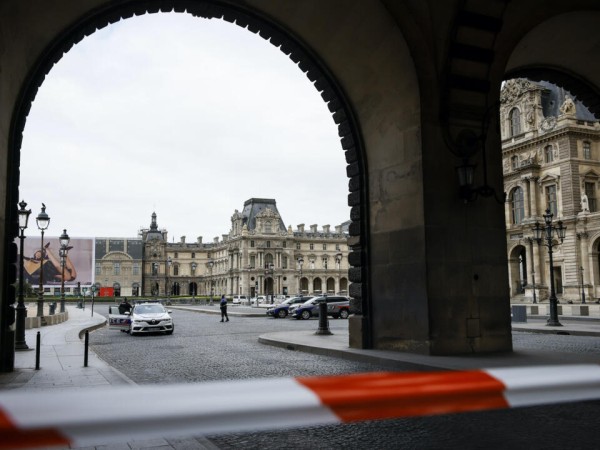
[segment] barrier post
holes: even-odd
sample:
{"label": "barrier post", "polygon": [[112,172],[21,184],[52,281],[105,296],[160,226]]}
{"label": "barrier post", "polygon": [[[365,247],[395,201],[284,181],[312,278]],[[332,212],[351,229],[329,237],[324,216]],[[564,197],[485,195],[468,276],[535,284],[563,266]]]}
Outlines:
{"label": "barrier post", "polygon": [[35,369],[38,370],[40,369],[40,352],[41,340],[41,336],[40,331],[38,331],[36,337],[36,364]]}
{"label": "barrier post", "polygon": [[317,331],[314,333],[317,335],[330,335],[334,334],[329,330],[328,322],[327,309],[327,305],[326,300],[319,304],[319,325]]}
{"label": "barrier post", "polygon": [[87,329],[85,332],[84,359],[84,367],[88,367],[88,358],[89,338],[89,332]]}

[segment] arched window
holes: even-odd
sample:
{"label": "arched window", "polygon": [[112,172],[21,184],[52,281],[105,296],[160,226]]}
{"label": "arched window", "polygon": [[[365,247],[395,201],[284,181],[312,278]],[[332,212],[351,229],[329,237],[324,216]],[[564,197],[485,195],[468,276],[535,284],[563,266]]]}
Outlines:
{"label": "arched window", "polygon": [[521,187],[518,187],[513,190],[512,197],[512,224],[519,224],[523,221],[524,215],[524,204],[523,191]]}
{"label": "arched window", "polygon": [[265,265],[272,264],[274,259],[272,254],[265,254],[265,259],[264,257],[265,263]]}
{"label": "arched window", "polygon": [[521,116],[520,112],[517,108],[513,108],[510,112],[509,116],[510,134],[511,136],[515,136],[521,134]]}

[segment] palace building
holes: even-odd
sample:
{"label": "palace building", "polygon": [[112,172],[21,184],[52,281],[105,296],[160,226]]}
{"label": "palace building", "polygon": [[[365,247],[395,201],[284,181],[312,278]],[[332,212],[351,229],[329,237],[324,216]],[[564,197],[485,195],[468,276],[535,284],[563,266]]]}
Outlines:
{"label": "palace building", "polygon": [[[554,275],[556,295],[561,303],[595,301],[600,297],[600,206],[598,202],[598,185],[600,177],[600,123],[578,100],[563,89],[545,82],[531,82],[525,79],[513,79],[505,83],[501,92],[501,105],[500,112],[504,185],[506,194],[505,209],[511,302],[544,302],[549,298],[550,269]],[[543,224],[546,211],[550,211],[554,223],[561,221],[567,229],[564,242],[554,239],[553,254],[553,268],[550,267],[548,248],[534,241],[532,229],[536,222]]]}
{"label": "palace building", "polygon": [[143,244],[143,267],[141,295],[149,296],[206,295],[244,295],[251,297],[258,295],[278,295],[335,293],[348,294],[348,261],[347,224],[337,225],[332,230],[330,225],[323,225],[320,230],[316,224],[306,229],[304,224],[299,224],[294,232],[291,226],[286,227],[277,209],[276,200],[252,198],[246,201],[242,211],[235,210],[231,218],[231,228],[229,233],[216,238],[211,242],[203,242],[203,237],[198,237],[195,242],[186,242],[186,237],[181,237],[180,241],[169,243],[166,230],[158,228],[156,212],[152,214],[150,227],[140,231]]}

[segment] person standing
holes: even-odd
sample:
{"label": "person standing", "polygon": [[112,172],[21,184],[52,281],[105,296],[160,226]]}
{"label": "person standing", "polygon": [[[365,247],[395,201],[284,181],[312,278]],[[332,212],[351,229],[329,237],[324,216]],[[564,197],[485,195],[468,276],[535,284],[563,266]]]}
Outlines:
{"label": "person standing", "polygon": [[228,315],[227,312],[227,303],[228,305],[227,299],[226,299],[224,294],[223,294],[220,301],[221,318],[221,322],[225,322],[224,321],[225,318],[226,320],[225,321],[229,321]]}

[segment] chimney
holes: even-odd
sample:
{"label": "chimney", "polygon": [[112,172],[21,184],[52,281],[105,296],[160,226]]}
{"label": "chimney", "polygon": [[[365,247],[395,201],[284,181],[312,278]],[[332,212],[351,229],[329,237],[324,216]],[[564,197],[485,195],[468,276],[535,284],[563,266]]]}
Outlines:
{"label": "chimney", "polygon": [[217,236],[218,237],[214,237],[213,242],[216,244],[220,243],[219,242],[219,237]]}
{"label": "chimney", "polygon": [[326,233],[330,233],[330,225],[323,225],[323,232]]}
{"label": "chimney", "polygon": [[229,235],[227,234],[222,234],[222,241],[224,242],[228,240]]}
{"label": "chimney", "polygon": [[298,232],[304,233],[304,229],[305,225],[303,224],[298,224],[297,227],[298,228]]}
{"label": "chimney", "polygon": [[340,225],[336,225],[335,228],[335,232],[339,234],[343,233],[342,232],[342,226]]}
{"label": "chimney", "polygon": [[181,236],[181,244],[185,244],[186,236]]}
{"label": "chimney", "polygon": [[197,242],[198,244],[202,244],[202,240],[203,238],[202,236],[198,236],[197,238]]}
{"label": "chimney", "polygon": [[317,229],[318,225],[316,224],[314,224],[310,226],[311,232],[313,233],[317,233]]}

